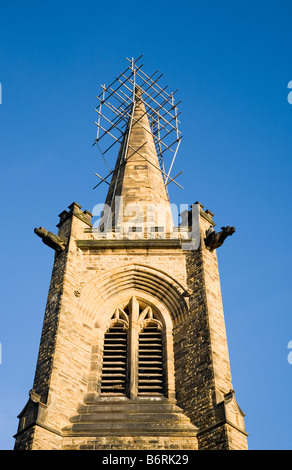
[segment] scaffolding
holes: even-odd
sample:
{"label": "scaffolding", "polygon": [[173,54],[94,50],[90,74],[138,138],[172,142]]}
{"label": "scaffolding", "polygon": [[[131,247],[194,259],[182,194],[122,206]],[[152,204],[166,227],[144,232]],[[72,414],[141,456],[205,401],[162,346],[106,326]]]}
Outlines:
{"label": "scaffolding", "polygon": [[[135,102],[135,97],[138,92],[142,95],[145,108],[145,113],[139,119],[147,114],[159,162],[160,169],[165,187],[172,182],[182,189],[182,186],[175,180],[182,172],[173,177],[170,176],[178,151],[181,141],[182,135],[178,128],[180,122],[178,118],[179,114],[177,106],[180,102],[176,103],[174,97],[178,90],[170,93],[167,90],[168,86],[160,85],[159,81],[163,75],[157,70],[149,76],[142,70],[143,64],[139,64],[143,54],[137,60],[125,58],[129,63],[128,67],[108,86],[102,85],[102,91],[97,97],[99,102],[95,110],[98,116],[96,121],[97,133],[93,146],[97,146],[109,173],[103,177],[95,172],[100,181],[95,185],[94,189],[103,183],[110,184],[108,179],[118,167],[112,167],[112,156],[116,154],[117,144],[124,146],[118,166],[124,164],[123,158],[126,154],[129,145],[128,140],[124,138],[132,125]],[[140,148],[134,151],[139,153]]]}

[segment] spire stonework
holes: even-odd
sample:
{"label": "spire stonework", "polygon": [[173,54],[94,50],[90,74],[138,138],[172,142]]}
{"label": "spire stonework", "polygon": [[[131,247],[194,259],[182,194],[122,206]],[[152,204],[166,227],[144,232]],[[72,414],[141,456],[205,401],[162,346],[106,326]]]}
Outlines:
{"label": "spire stonework", "polygon": [[117,229],[126,232],[133,227],[150,231],[157,227],[163,227],[163,232],[173,232],[172,214],[167,191],[164,184],[157,154],[147,114],[140,89],[135,93],[135,97],[127,127],[117,160],[105,203],[111,210],[109,220],[106,213],[104,218],[105,230]]}

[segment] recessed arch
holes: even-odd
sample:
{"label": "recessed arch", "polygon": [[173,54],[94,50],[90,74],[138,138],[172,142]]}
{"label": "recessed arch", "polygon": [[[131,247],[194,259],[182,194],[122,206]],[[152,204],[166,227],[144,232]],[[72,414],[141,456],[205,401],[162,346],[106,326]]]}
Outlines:
{"label": "recessed arch", "polygon": [[125,302],[132,295],[138,295],[142,301],[144,297],[149,303],[150,298],[153,305],[157,305],[157,301],[162,309],[167,309],[171,318],[173,326],[184,321],[187,317],[188,307],[184,294],[187,288],[181,284],[168,274],[160,270],[145,265],[132,264],[110,270],[101,276],[96,276],[90,279],[80,290],[80,297],[76,306],[79,313],[90,326],[103,323],[104,315],[116,308],[119,303]]}

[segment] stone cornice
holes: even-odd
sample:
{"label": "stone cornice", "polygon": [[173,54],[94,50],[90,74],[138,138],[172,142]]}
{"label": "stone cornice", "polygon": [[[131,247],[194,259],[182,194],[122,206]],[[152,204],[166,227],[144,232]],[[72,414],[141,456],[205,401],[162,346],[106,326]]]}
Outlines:
{"label": "stone cornice", "polygon": [[155,239],[151,240],[147,239],[100,239],[98,240],[77,240],[76,243],[78,248],[86,250],[89,249],[97,249],[101,248],[118,249],[136,248],[139,249],[162,249],[166,248],[181,249],[182,245],[182,239]]}

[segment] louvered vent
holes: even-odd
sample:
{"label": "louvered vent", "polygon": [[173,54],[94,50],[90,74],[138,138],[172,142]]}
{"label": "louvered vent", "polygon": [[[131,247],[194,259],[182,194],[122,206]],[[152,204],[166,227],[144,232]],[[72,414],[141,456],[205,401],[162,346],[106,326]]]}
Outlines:
{"label": "louvered vent", "polygon": [[155,323],[151,321],[142,331],[139,336],[139,356],[138,395],[163,395],[163,359],[162,338],[162,334]]}
{"label": "louvered vent", "polygon": [[127,332],[121,325],[117,324],[117,325],[110,327],[104,338],[103,365],[102,374],[101,393],[120,395],[121,394],[125,394],[126,390],[126,380],[127,358]]}

